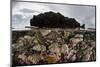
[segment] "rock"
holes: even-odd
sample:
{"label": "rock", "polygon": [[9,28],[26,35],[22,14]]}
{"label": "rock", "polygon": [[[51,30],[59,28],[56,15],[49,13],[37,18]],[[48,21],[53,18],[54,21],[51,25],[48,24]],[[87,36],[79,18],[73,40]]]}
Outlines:
{"label": "rock", "polygon": [[83,38],[83,35],[81,34],[77,34],[73,37],[79,38]]}
{"label": "rock", "polygon": [[67,56],[65,56],[67,59],[72,60],[72,56],[73,58],[74,60],[74,57],[73,57],[76,53],[76,51],[74,50],[70,50]]}
{"label": "rock", "polygon": [[[83,45],[88,47],[86,47],[86,48],[82,50],[83,49],[81,49],[80,54],[82,54],[82,58],[81,61],[90,61],[91,59],[91,57],[93,53],[93,47],[88,45],[88,44]],[[85,48],[83,47],[82,47],[81,48]]]}
{"label": "rock", "polygon": [[24,44],[27,45],[34,45],[32,44],[33,40],[33,37],[29,36],[30,35],[25,35],[24,38]]}
{"label": "rock", "polygon": [[82,61],[90,61],[91,54],[85,54],[87,55],[83,56]]}
{"label": "rock", "polygon": [[35,39],[32,41],[36,44],[38,44],[39,43],[37,39]]}
{"label": "rock", "polygon": [[70,41],[71,43],[76,44],[83,41],[83,38],[71,38]]}
{"label": "rock", "polygon": [[51,31],[52,30],[42,30],[40,31],[43,36],[44,36],[48,35]]}
{"label": "rock", "polygon": [[60,57],[54,54],[53,55],[49,55],[46,57],[46,61],[49,63],[57,63],[58,60],[59,62],[60,58]]}
{"label": "rock", "polygon": [[60,39],[62,38],[57,38],[58,41],[62,40]]}
{"label": "rock", "polygon": [[46,49],[47,48],[43,45],[35,45],[35,47],[34,45],[32,49],[38,51],[45,51]]}
{"label": "rock", "polygon": [[52,44],[48,47],[49,51],[51,51],[53,53],[59,54],[60,53],[60,49],[58,43],[54,43]]}
{"label": "rock", "polygon": [[24,37],[20,37],[19,36],[18,41],[24,41],[25,40]]}
{"label": "rock", "polygon": [[41,51],[46,51],[46,47],[43,45],[41,45]]}
{"label": "rock", "polygon": [[17,57],[23,61],[27,61],[27,58],[24,53],[22,54],[21,54]]}
{"label": "rock", "polygon": [[18,49],[24,46],[24,43],[22,41],[18,41],[18,42],[13,44],[13,48],[17,50]]}
{"label": "rock", "polygon": [[95,41],[91,42],[91,45],[93,48],[96,47],[96,43],[94,42]]}
{"label": "rock", "polygon": [[73,55],[70,59],[72,60],[70,61],[75,61],[76,59],[76,55]]}
{"label": "rock", "polygon": [[52,43],[54,42],[51,40],[47,40],[47,42]]}
{"label": "rock", "polygon": [[86,54],[90,54],[93,48],[94,47],[89,47],[83,51],[84,56]]}
{"label": "rock", "polygon": [[50,39],[57,40],[58,37],[59,39],[60,35],[55,31],[53,31],[49,33],[46,37],[46,38]]}
{"label": "rock", "polygon": [[18,45],[20,46],[24,46],[24,42],[22,41],[18,41]]}
{"label": "rock", "polygon": [[81,48],[81,50],[82,50],[86,49],[88,46],[85,41],[83,41],[79,44]]}
{"label": "rock", "polygon": [[70,32],[68,32],[64,31],[64,36],[67,37],[70,35]]}
{"label": "rock", "polygon": [[22,37],[18,38],[18,40],[16,44],[16,48],[19,47],[24,46],[24,40],[26,40]]}
{"label": "rock", "polygon": [[14,43],[11,45],[13,49],[14,47],[15,49],[16,45],[15,47],[16,43]]}
{"label": "rock", "polygon": [[24,39],[31,40],[33,38],[31,36],[27,35],[26,36],[25,34]]}
{"label": "rock", "polygon": [[65,44],[61,46],[61,53],[65,54],[66,52],[68,55],[69,50],[68,46],[66,45],[68,44]]}
{"label": "rock", "polygon": [[17,43],[13,43],[15,44],[12,44],[12,48],[17,49],[15,48],[19,48],[19,47]]}
{"label": "rock", "polygon": [[72,38],[70,40],[71,43],[76,44],[83,41],[83,35],[81,35],[77,34],[78,35],[74,35],[76,36]]}
{"label": "rock", "polygon": [[27,60],[33,64],[37,64],[39,61],[40,60],[41,60],[39,55],[35,54],[34,54],[32,55],[31,55],[27,57]]}

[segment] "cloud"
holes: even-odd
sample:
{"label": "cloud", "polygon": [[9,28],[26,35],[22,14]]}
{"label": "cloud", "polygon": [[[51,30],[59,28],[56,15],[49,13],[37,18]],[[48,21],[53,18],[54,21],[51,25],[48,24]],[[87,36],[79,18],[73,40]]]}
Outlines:
{"label": "cloud", "polygon": [[36,13],[34,12],[41,13],[38,11],[26,8],[22,8],[24,9],[20,9],[19,11],[25,13]]}
{"label": "cloud", "polygon": [[29,26],[30,25],[29,21],[31,20],[27,20],[31,18],[29,17],[23,17],[25,16],[18,14],[14,14],[16,15],[12,15],[12,27],[15,28],[20,29],[21,28],[25,28],[25,26]]}
{"label": "cloud", "polygon": [[95,28],[95,22],[96,24],[95,20],[95,16],[87,16],[82,20],[85,25],[86,23],[86,27],[89,28]]}
{"label": "cloud", "polygon": [[14,14],[16,15],[12,15],[12,21],[13,23],[11,24],[17,24],[17,22],[22,22],[20,21],[24,19],[23,18],[22,15],[18,14]]}

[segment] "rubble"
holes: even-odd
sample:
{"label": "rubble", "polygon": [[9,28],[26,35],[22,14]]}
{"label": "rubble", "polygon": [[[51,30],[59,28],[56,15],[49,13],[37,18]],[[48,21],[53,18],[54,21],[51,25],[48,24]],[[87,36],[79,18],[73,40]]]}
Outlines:
{"label": "rubble", "polygon": [[46,58],[47,63],[57,63],[58,60],[59,62],[60,58],[60,57],[54,54],[55,55],[48,55]]}
{"label": "rubble", "polygon": [[69,49],[67,44],[65,44],[61,46],[61,53],[66,54],[67,53],[68,54],[69,53]]}
{"label": "rubble", "polygon": [[53,43],[53,44],[48,47],[48,48],[51,52],[58,53],[60,52],[60,49],[58,43]]}
{"label": "rubble", "polygon": [[28,56],[27,59],[29,62],[32,62],[32,64],[37,64],[38,63],[40,59],[39,55],[35,54]]}
{"label": "rubble", "polygon": [[43,36],[49,35],[48,34],[52,31],[50,30],[43,30],[41,31],[40,31]]}
{"label": "rubble", "polygon": [[[63,30],[62,31],[46,30],[44,31],[46,32],[36,31],[38,32],[34,31],[36,32],[33,31],[30,33],[27,32],[25,35],[17,37],[16,33],[15,36],[16,36],[16,40],[12,45],[12,57],[14,62],[12,63],[15,65],[23,65],[27,64],[25,65],[36,64],[43,64],[56,63],[60,63],[67,62],[65,63],[73,62],[77,62],[77,61],[79,62],[84,61],[82,62],[89,61],[95,61],[96,59],[96,46],[94,38],[91,39],[92,34],[91,36],[89,35],[87,36],[87,31],[86,33],[84,32],[71,32]],[[93,35],[95,33],[93,32],[92,32]],[[91,33],[90,31],[90,33],[88,32],[90,35]]]}
{"label": "rubble", "polygon": [[35,47],[34,45],[32,49],[38,51],[46,51],[46,47],[43,45],[35,45]]}

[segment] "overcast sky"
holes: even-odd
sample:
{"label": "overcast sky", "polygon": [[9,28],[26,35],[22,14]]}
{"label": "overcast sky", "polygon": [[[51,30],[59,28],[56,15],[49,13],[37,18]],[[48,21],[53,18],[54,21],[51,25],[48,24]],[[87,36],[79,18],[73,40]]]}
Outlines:
{"label": "overcast sky", "polygon": [[85,24],[86,26],[86,28],[95,28],[95,7],[93,6],[85,6],[73,5],[69,5],[55,4],[40,3],[26,2],[17,2],[13,1],[12,4],[12,27],[16,29],[24,29],[25,26],[30,26],[30,20],[33,16],[34,15],[38,15],[39,13],[43,13],[48,11],[59,12],[65,16],[67,17],[74,18],[81,24]]}

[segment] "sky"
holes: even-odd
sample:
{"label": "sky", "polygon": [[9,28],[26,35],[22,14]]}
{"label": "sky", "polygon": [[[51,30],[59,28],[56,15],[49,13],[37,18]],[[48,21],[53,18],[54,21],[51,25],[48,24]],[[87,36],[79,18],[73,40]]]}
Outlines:
{"label": "sky", "polygon": [[43,3],[29,2],[17,2],[13,1],[12,4],[12,28],[16,29],[17,30],[26,29],[25,26],[30,26],[30,19],[34,16],[32,15],[37,15],[41,13],[48,12],[48,11],[59,12],[66,17],[75,18],[81,25],[84,24],[86,25],[86,28],[95,28],[95,6],[88,6],[84,5],[86,6],[80,5],[71,5],[65,4],[67,5],[63,4],[53,4]]}

